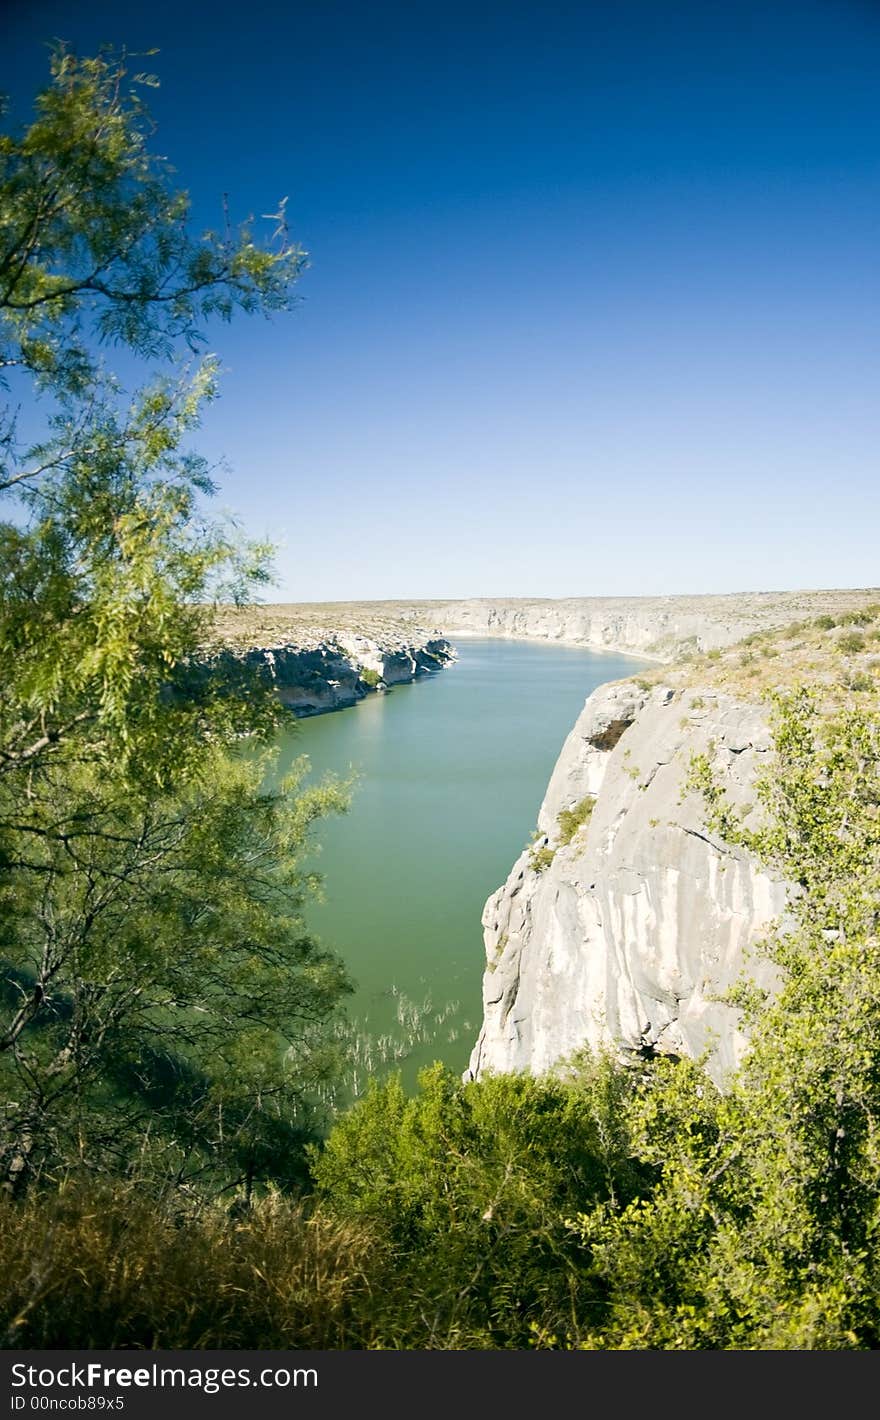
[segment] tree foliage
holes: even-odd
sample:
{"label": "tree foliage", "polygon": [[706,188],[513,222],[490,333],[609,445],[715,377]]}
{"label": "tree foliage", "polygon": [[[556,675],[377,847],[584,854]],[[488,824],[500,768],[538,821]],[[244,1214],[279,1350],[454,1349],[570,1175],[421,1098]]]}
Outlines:
{"label": "tree foliage", "polygon": [[819,1349],[878,1345],[880,1187],[880,726],[873,705],[826,710],[815,691],[803,688],[773,697],[774,762],[756,786],[763,824],[754,828],[727,802],[705,759],[694,761],[693,780],[704,791],[709,826],[731,843],[744,846],[793,885],[789,911],[761,947],[778,971],[773,993],[758,993],[746,983],[736,994],[752,1044],[743,1065],[724,1094],[718,1094],[695,1068],[661,1063],[630,1116],[638,1154],[660,1168],[657,1187],[622,1213],[581,1214],[577,1227],[610,1291],[610,1322],[592,1335],[592,1345]]}
{"label": "tree foliage", "polygon": [[[776,753],[757,789],[764,817],[733,812],[704,760],[693,765],[711,829],[756,854],[794,884],[789,913],[763,944],[779,972],[773,995],[738,992],[752,1044],[741,1070],[719,1092],[698,1061],[661,1056],[629,1063],[581,1058],[563,1077],[498,1076],[464,1084],[438,1066],[422,1075],[418,1094],[408,1098],[397,1079],[375,1085],[334,1127],[322,1148],[310,1148],[316,1190],[306,1215],[260,1203],[236,1229],[214,1208],[185,1223],[201,1284],[181,1286],[177,1233],[160,1207],[145,1215],[111,1192],[100,1227],[76,1193],[48,1199],[44,1213],[76,1259],[69,1282],[57,1260],[23,1282],[14,1261],[32,1248],[33,1211],[0,1211],[11,1278],[11,1335],[49,1345],[72,1324],[86,1344],[155,1344],[157,1336],[219,1347],[269,1331],[278,1344],[423,1348],[748,1349],[877,1349],[878,1338],[878,1120],[880,1116],[880,977],[878,967],[880,750],[877,719],[867,707],[828,715],[811,692],[778,697],[774,713]],[[135,1283],[119,1264],[118,1233],[172,1237],[145,1277]],[[305,1275],[313,1305],[305,1308],[291,1278]],[[83,1299],[71,1324],[69,1296]],[[82,1277],[109,1279],[86,1289]]]}
{"label": "tree foliage", "polygon": [[[51,84],[36,98],[36,118],[23,134],[0,136],[0,182],[3,192],[0,303],[4,316],[0,368],[25,370],[44,386],[80,397],[91,395],[97,372],[93,338],[124,344],[146,357],[171,358],[181,338],[194,350],[204,343],[203,320],[216,314],[228,320],[236,309],[252,312],[289,306],[291,284],[303,268],[305,253],[287,240],[283,201],[278,209],[273,247],[257,243],[248,227],[193,238],[188,228],[189,198],[172,186],[170,166],[148,148],[152,129],[142,90],[158,84],[154,75],[131,72],[125,56],[108,52],[81,59],[61,45],[51,55]],[[25,466],[11,476],[31,480],[38,475]]]}
{"label": "tree foliage", "polygon": [[647,1177],[631,1155],[623,1106],[631,1081],[608,1060],[585,1062],[569,1080],[509,1075],[463,1084],[440,1065],[422,1073],[418,1095],[408,1099],[397,1078],[373,1087],[334,1127],[322,1150],[313,1152],[319,1203],[342,1221],[371,1228],[396,1262],[393,1282],[385,1281],[385,1311],[377,1303],[372,1321],[384,1345],[411,1347],[520,1347],[549,1343],[558,1330],[566,1334],[599,1305],[600,1294],[564,1219],[572,1208],[603,1202],[624,1207]]}
{"label": "tree foliage", "polygon": [[[313,881],[301,866],[308,825],[344,802],[338,786],[302,791],[296,780],[271,793],[256,745],[271,739],[282,714],[270,687],[228,657],[205,669],[205,650],[217,596],[246,597],[268,577],[267,548],[246,544],[205,512],[213,485],[206,463],[189,444],[205,402],[216,394],[216,361],[209,356],[188,369],[179,362],[203,345],[207,318],[286,308],[305,257],[287,238],[282,205],[266,244],[245,229],[195,237],[189,232],[187,197],[172,186],[170,168],[150,151],[151,125],[140,95],[153,78],[131,72],[124,54],[80,59],[61,46],[29,127],[0,137],[0,371],[9,399],[0,424],[0,484],[9,512],[0,526],[0,954],[0,1082],[7,1100],[0,1121],[0,1168],[10,1187],[79,1168],[141,1173],[218,1191],[270,1175],[289,1180],[300,1172],[310,1090],[334,1065],[323,1028],[348,985],[341,967],[304,929],[301,907]],[[106,360],[119,347],[144,379],[130,391]],[[23,436],[21,406],[33,437]]]}

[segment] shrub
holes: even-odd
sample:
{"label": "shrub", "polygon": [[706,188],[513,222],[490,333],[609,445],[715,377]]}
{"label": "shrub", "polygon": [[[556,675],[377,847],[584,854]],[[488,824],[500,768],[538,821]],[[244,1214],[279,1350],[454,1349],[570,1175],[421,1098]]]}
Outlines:
{"label": "shrub", "polygon": [[398,1078],[372,1088],[336,1126],[313,1164],[322,1203],[352,1227],[376,1230],[396,1259],[396,1279],[378,1324],[383,1347],[528,1347],[541,1334],[570,1332],[580,1314],[593,1318],[602,1296],[591,1280],[589,1263],[564,1220],[576,1209],[633,1197],[646,1176],[630,1161],[624,1104],[633,1087],[630,1073],[601,1060],[584,1064],[572,1079],[504,1074],[465,1084],[439,1064],[422,1073],[417,1097],[407,1098]]}
{"label": "shrub", "polygon": [[551,865],[555,856],[555,850],[545,843],[543,846],[533,848],[529,856],[529,865],[536,872],[541,873]]}
{"label": "shrub", "polygon": [[776,970],[776,988],[769,995],[745,980],[726,999],[739,1008],[751,1045],[741,1067],[719,1096],[692,1063],[656,1061],[628,1119],[635,1153],[660,1171],[651,1190],[623,1211],[593,1210],[575,1223],[609,1289],[608,1311],[585,1344],[602,1349],[876,1349],[880,1341],[878,1298],[877,1187],[880,1176],[880,996],[876,947],[880,893],[880,732],[874,707],[848,707],[829,716],[816,693],[801,686],[771,698],[775,753],[754,787],[766,821],[750,830],[713,775],[708,756],[693,759],[691,785],[704,795],[707,826],[730,844],[748,850],[781,879],[798,885],[785,917],[772,925],[760,949]]}
{"label": "shrub", "polygon": [[595,796],[588,794],[572,807],[561,811],[558,816],[559,839],[561,847],[569,844],[578,831],[589,822],[596,802]]}

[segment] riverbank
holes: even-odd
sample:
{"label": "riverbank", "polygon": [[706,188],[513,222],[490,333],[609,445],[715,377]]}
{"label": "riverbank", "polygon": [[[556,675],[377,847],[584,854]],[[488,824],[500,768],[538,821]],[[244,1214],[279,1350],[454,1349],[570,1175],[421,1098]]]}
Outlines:
{"label": "riverbank", "polygon": [[550,641],[607,653],[632,655],[664,664],[735,645],[748,635],[769,631],[823,615],[842,616],[880,598],[875,589],[748,592],[720,595],[650,597],[516,598],[477,598],[469,600],[418,604],[421,616],[439,625],[450,638],[464,635]]}
{"label": "riverbank", "polygon": [[463,638],[456,664],[446,673],[364,701],[354,713],[316,716],[279,735],[278,783],[300,756],[307,755],[315,784],[327,776],[356,777],[349,812],[322,824],[314,868],[323,878],[323,898],[308,909],[309,928],[341,954],[359,988],[348,1009],[362,1039],[356,1061],[362,1087],[369,1072],[402,1067],[407,1088],[414,1088],[418,1071],[438,1058],[460,1075],[480,1026],[481,914],[485,901],[528,839],[561,743],[589,693],[599,685],[633,673],[632,660],[557,645]]}
{"label": "riverbank", "polygon": [[437,631],[416,624],[413,618],[365,604],[336,604],[327,607],[275,605],[220,609],[215,627],[216,641],[207,651],[212,659],[233,659],[245,669],[270,678],[282,702],[300,718],[351,707],[369,696],[441,670],[457,658],[451,641]]}
{"label": "riverbank", "polygon": [[880,603],[874,593],[836,617],[828,610],[829,594],[819,615],[776,630],[752,631],[739,644],[593,690],[561,750],[538,815],[536,840],[522,851],[484,907],[483,1022],[470,1060],[469,1075],[524,1070],[542,1074],[584,1047],[704,1058],[717,1084],[731,1076],[748,1044],[728,995],[744,973],[763,990],[776,980],[759,946],[789,903],[790,886],[740,845],[727,843],[707,827],[707,803],[692,777],[693,763],[704,763],[736,812],[746,817],[762,804],[758,786],[773,761],[771,696],[806,685],[820,713],[876,714],[880,682]]}
{"label": "riverbank", "polygon": [[[247,655],[284,652],[292,692],[296,675],[303,674],[315,692],[318,679],[339,679],[346,687],[339,701],[331,694],[304,696],[301,713],[316,713],[361,699],[352,671],[366,670],[361,693],[367,694],[376,675],[387,685],[410,679],[430,667],[430,656],[445,664],[454,654],[450,642],[467,637],[546,642],[666,664],[735,645],[749,635],[771,631],[822,616],[842,617],[880,598],[878,589],[810,590],[656,597],[495,598],[434,601],[279,603],[240,608],[219,608],[215,624],[217,645]],[[293,652],[306,657],[298,668],[292,658]]]}

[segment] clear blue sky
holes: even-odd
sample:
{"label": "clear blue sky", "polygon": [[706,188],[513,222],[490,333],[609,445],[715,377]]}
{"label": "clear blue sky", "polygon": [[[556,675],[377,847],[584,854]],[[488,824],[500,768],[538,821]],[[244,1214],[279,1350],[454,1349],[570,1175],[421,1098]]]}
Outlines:
{"label": "clear blue sky", "polygon": [[85,53],[102,41],[158,47],[157,142],[193,195],[198,225],[218,223],[224,191],[235,215],[269,212],[287,194],[293,233],[311,253],[298,311],[270,322],[242,319],[211,334],[227,370],[222,398],[202,429],[202,449],[229,462],[220,502],[277,543],[283,599],[640,594],[879,584],[880,482],[880,4],[865,0],[621,0],[527,3],[250,0],[5,0],[2,86],[14,94],[18,115],[47,72],[42,42],[58,35]]}

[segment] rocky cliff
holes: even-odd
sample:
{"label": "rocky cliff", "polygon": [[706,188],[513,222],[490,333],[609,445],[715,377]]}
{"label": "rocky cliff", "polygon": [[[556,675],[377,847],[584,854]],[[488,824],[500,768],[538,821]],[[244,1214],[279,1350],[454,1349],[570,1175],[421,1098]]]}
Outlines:
{"label": "rocky cliff", "polygon": [[843,618],[869,601],[880,601],[880,590],[841,590],[824,591],[750,592],[719,596],[587,597],[556,599],[481,598],[453,601],[261,604],[244,608],[223,607],[216,611],[216,637],[221,644],[241,650],[291,648],[313,651],[319,647],[347,649],[354,640],[356,653],[366,643],[411,655],[430,641],[463,635],[555,640],[600,650],[615,650],[662,662],[688,654],[731,646],[746,636],[828,614]]}
{"label": "rocky cliff", "polygon": [[234,664],[251,676],[269,678],[280,698],[300,718],[355,705],[367,695],[439,670],[456,658],[453,647],[444,637],[429,635],[411,640],[378,639],[349,633],[304,645],[290,644],[222,649],[212,659]]}
{"label": "rocky cliff", "polygon": [[826,613],[841,614],[861,606],[877,592],[863,590],[811,591],[794,592],[761,592],[716,596],[538,599],[479,599],[430,604],[431,617],[452,636],[464,634],[532,639],[550,639],[600,650],[615,650],[666,662],[686,651],[700,652],[732,645],[747,635]]}
{"label": "rocky cliff", "polygon": [[[703,803],[684,786],[691,755],[706,753],[734,803],[750,804],[755,776],[771,745],[762,711],[722,691],[625,682],[603,686],[589,698],[562,751],[540,810],[537,839],[519,857],[506,883],[487,902],[483,918],[486,953],[482,1028],[470,1062],[470,1072],[546,1069],[581,1046],[611,1043],[633,1051],[649,1049],[694,1054],[710,1049],[712,1073],[719,1079],[737,1063],[744,1046],[735,1013],[716,997],[738,978],[762,929],[785,908],[786,888],[743,854],[714,839],[704,826]],[[752,960],[752,975],[767,979],[767,966]]]}

